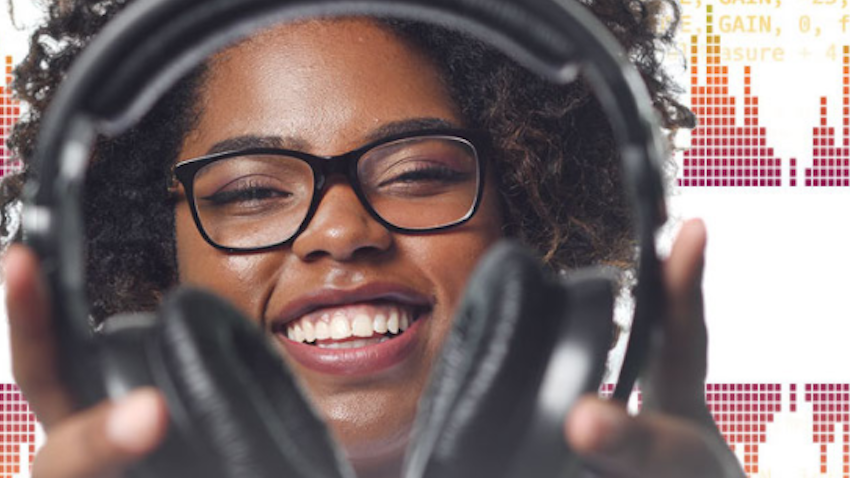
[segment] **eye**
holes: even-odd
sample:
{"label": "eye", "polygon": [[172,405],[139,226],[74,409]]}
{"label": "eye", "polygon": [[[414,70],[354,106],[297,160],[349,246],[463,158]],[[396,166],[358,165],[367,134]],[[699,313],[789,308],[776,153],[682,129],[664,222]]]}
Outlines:
{"label": "eye", "polygon": [[268,181],[260,181],[249,179],[233,181],[237,185],[229,184],[228,186],[209,195],[199,198],[214,207],[218,207],[240,203],[247,204],[273,200],[292,196],[291,192],[275,185],[265,184]]}
{"label": "eye", "polygon": [[296,194],[301,189],[278,178],[260,175],[252,175],[234,179],[208,193],[200,191],[196,198],[199,207],[206,216],[214,215],[218,217],[237,216],[245,216],[281,212],[285,213],[298,205],[304,194]]}
{"label": "eye", "polygon": [[233,216],[241,216],[271,211],[286,213],[296,204],[309,200],[313,185],[311,168],[306,163],[287,156],[265,155],[246,155],[213,162],[200,170],[194,177],[194,195],[199,209],[204,209],[205,214],[214,214],[220,217]]}
{"label": "eye", "polygon": [[380,188],[389,186],[394,183],[418,183],[437,182],[446,184],[462,182],[470,179],[471,173],[457,170],[447,166],[442,163],[430,161],[416,161],[411,164],[394,168],[389,177],[383,178],[376,186]]}
{"label": "eye", "polygon": [[477,184],[478,168],[477,155],[471,144],[459,138],[437,136],[433,137],[428,136],[413,138],[387,144],[373,151],[361,161],[357,168],[363,185],[374,194],[399,197],[419,198],[446,194],[455,192],[459,189],[475,189]]}

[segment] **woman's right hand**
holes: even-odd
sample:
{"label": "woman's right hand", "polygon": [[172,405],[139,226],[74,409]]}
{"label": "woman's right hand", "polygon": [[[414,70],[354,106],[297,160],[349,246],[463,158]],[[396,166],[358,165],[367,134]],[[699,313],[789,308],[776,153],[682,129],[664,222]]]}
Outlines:
{"label": "woman's right hand", "polygon": [[141,389],[116,402],[105,401],[94,407],[81,411],[76,411],[68,391],[63,385],[57,369],[57,350],[46,287],[39,271],[38,258],[29,248],[17,244],[9,247],[4,261],[7,305],[14,377],[47,434],[47,440],[36,456],[32,474],[33,478],[96,478],[120,476],[128,466],[153,450],[163,438],[167,424],[167,409],[161,396],[154,389]]}

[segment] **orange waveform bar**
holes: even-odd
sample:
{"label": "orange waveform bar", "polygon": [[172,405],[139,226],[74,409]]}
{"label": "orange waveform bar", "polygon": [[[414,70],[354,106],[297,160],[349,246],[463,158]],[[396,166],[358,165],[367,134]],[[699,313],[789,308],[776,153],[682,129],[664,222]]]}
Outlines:
{"label": "orange waveform bar", "polygon": [[805,169],[805,185],[809,187],[850,187],[850,46],[843,46],[842,121],[842,137],[841,142],[837,141],[835,128],[828,125],[827,119],[828,103],[827,97],[820,97],[820,124],[813,128],[813,167]]}
{"label": "orange waveform bar", "polygon": [[769,384],[761,383],[739,384],[706,384],[706,404],[726,442],[734,452],[738,446],[743,448],[744,471],[749,477],[759,473],[759,446],[766,441],[766,426],[774,420],[775,415],[781,411],[781,384]]}
{"label": "orange waveform bar", "polygon": [[775,156],[773,149],[767,145],[765,128],[759,125],[759,98],[752,94],[750,66],[745,66],[743,118],[743,126],[737,124],[738,105],[735,97],[729,94],[728,77],[728,67],[721,64],[721,36],[714,34],[713,21],[713,5],[707,5],[705,85],[700,84],[699,63],[699,39],[697,35],[692,36],[690,56],[690,90],[693,110],[699,121],[692,133],[690,148],[684,153],[683,167],[678,182],[679,186],[688,187],[777,187],[782,185],[781,168],[781,159]]}
{"label": "orange waveform bar", "polygon": [[12,56],[6,56],[4,64],[5,72],[5,81],[0,86],[0,177],[19,170],[20,168],[20,162],[12,157],[11,153],[6,147],[5,143],[14,125],[20,116],[20,106],[18,101],[14,99],[10,87],[12,80]]}
{"label": "orange waveform bar", "polygon": [[813,404],[813,442],[820,445],[820,474],[827,474],[827,445],[835,442],[836,430],[840,428],[843,442],[842,451],[842,478],[850,478],[850,384],[805,384],[805,401]]}

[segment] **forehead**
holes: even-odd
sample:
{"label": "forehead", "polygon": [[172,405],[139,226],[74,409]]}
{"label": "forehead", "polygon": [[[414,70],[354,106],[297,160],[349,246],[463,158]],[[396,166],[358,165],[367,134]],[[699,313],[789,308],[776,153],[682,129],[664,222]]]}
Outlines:
{"label": "forehead", "polygon": [[311,20],[310,21],[276,26],[218,54],[209,63],[209,72],[200,96],[200,119],[198,128],[188,145],[221,141],[229,136],[252,135],[270,135],[302,139],[301,148],[324,154],[334,154],[334,148],[356,146],[372,131],[387,123],[418,117],[441,118],[460,124],[460,117],[435,64],[422,52],[413,47],[386,26],[364,19]]}

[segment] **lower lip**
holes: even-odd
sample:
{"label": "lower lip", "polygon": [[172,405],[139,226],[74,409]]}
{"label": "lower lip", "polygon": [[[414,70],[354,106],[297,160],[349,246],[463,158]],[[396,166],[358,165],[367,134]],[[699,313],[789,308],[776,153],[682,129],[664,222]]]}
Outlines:
{"label": "lower lip", "polygon": [[278,339],[284,346],[290,357],[305,367],[315,371],[327,374],[347,376],[361,376],[375,374],[394,367],[405,361],[412,353],[421,333],[422,325],[428,315],[424,314],[418,320],[414,321],[406,331],[395,338],[379,343],[362,347],[346,349],[329,349],[292,341],[278,334]]}

